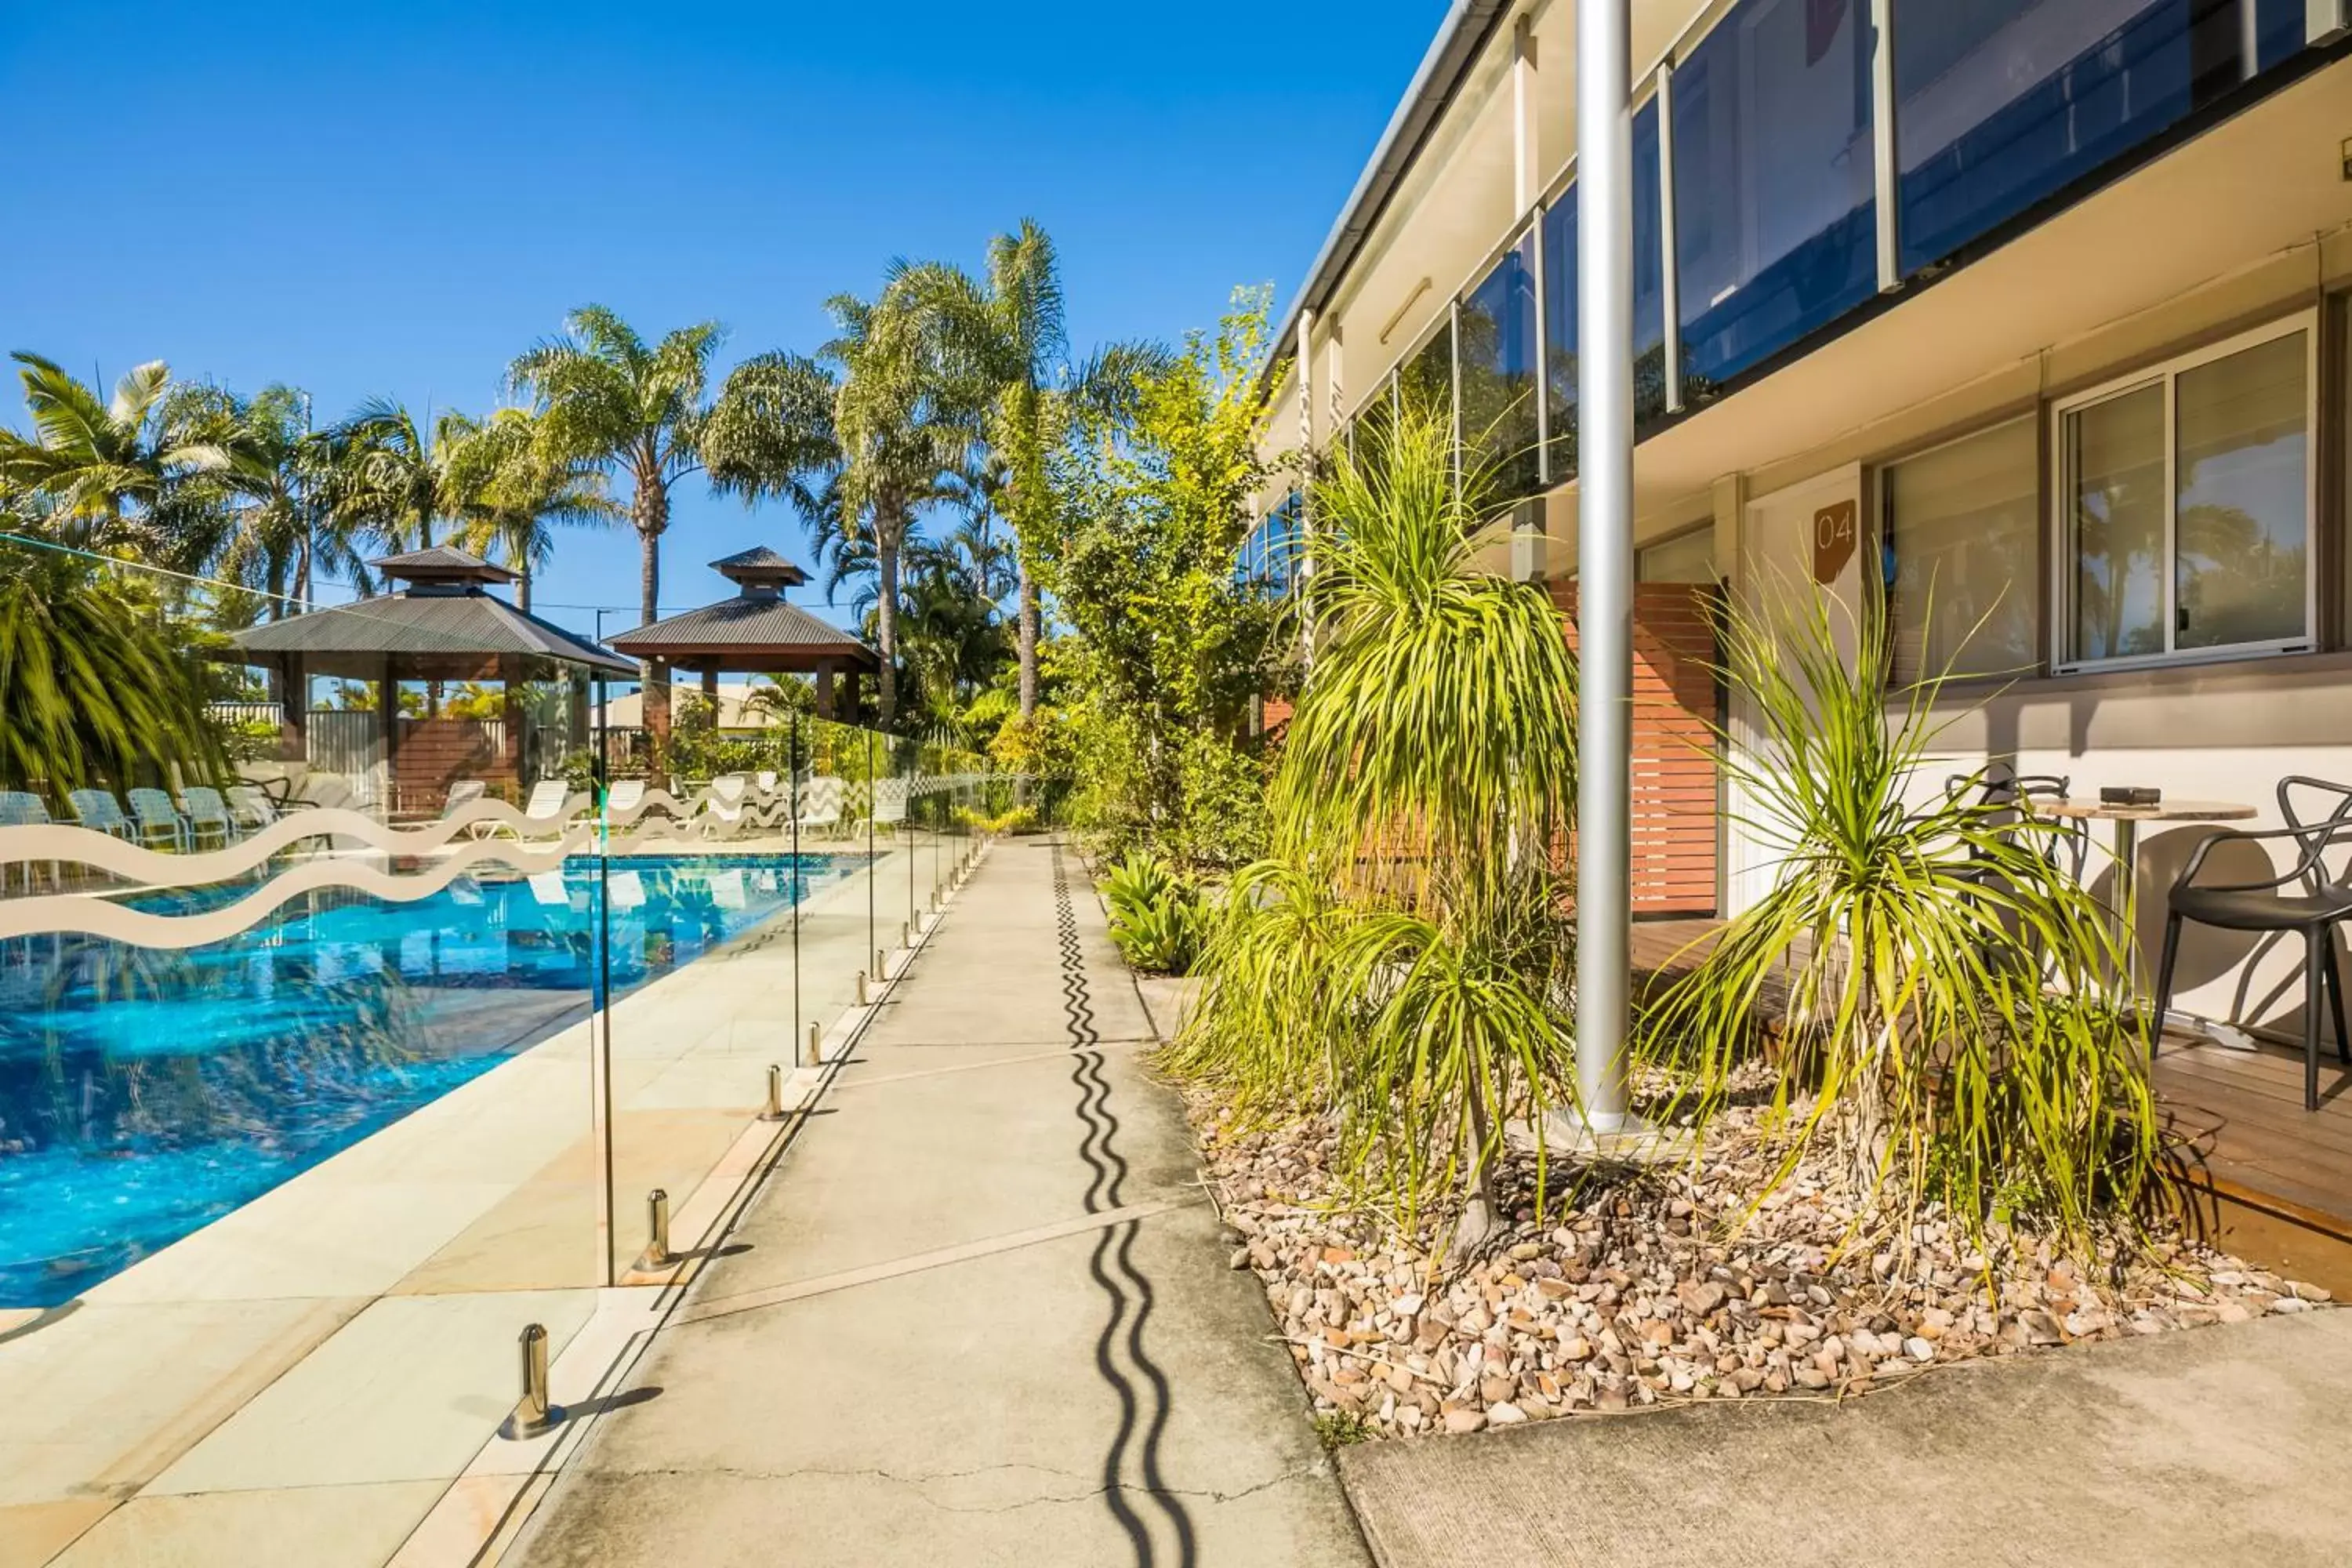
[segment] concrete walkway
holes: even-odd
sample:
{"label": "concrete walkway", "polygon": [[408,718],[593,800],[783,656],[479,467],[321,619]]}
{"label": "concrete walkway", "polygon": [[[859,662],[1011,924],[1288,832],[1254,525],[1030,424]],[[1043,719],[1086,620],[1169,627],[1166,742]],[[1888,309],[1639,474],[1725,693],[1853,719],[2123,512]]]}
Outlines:
{"label": "concrete walkway", "polygon": [[1843,1405],[1754,1400],[1599,1420],[1560,1421],[1466,1439],[1369,1444],[1344,1451],[1345,1481],[1384,1568],[1488,1568],[1496,1562],[1580,1568],[2337,1568],[2352,1560],[2352,1523],[2342,1480],[2352,1415],[2352,1311],[2329,1311],[1966,1365]]}
{"label": "concrete walkway", "polygon": [[998,844],[876,1019],[828,1099],[631,1379],[635,1400],[604,1415],[523,1537],[517,1556],[530,1565],[862,1564],[1323,1568],[1368,1561],[1251,1274],[1226,1270],[1179,1105],[1140,1070],[1151,1027],[1075,854],[1040,838]]}

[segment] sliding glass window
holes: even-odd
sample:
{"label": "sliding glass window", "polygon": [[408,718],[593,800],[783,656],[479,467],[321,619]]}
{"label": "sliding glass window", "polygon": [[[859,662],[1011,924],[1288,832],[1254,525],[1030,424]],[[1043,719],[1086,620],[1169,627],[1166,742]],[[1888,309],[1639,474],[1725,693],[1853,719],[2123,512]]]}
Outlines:
{"label": "sliding glass window", "polygon": [[2302,0],[1892,0],[1902,270],[1907,275],[1950,256],[1965,245],[2300,49],[2304,26]]}
{"label": "sliding glass window", "polygon": [[1892,464],[1880,475],[1885,510],[1882,559],[1892,636],[1894,675],[1904,683],[1946,676],[2019,675],[2038,663],[2036,584],[2040,547],[2037,420],[2026,416]]}
{"label": "sliding glass window", "polygon": [[2062,656],[2070,664],[2193,655],[2221,649],[2277,650],[2312,646],[2314,616],[2310,521],[2314,508],[2312,331],[2306,319],[2250,336],[2059,406],[2056,412],[2063,531],[2061,584],[2069,603]]}
{"label": "sliding glass window", "polygon": [[1532,235],[1522,237],[1465,298],[1458,319],[1462,442],[1466,453],[1490,469],[1497,499],[1517,499],[1535,493],[1540,484],[1536,373],[1538,353]]}
{"label": "sliding glass window", "polygon": [[1434,418],[1450,426],[1454,416],[1454,348],[1451,320],[1442,317],[1430,338],[1399,367],[1397,378],[1401,408],[1409,415]]}
{"label": "sliding glass window", "polygon": [[1700,402],[1716,386],[1869,299],[1876,289],[1867,6],[1808,0],[1740,0],[1674,74],[1672,86],[1676,230],[1685,402]]}

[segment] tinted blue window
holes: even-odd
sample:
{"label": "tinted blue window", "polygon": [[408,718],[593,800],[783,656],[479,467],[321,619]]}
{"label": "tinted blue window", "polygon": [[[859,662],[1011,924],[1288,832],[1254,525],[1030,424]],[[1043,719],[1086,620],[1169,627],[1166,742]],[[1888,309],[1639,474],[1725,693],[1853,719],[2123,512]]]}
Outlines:
{"label": "tinted blue window", "polygon": [[2252,13],[2231,0],[1893,0],[1902,262],[1906,274],[1948,257],[1969,242],[2239,85],[2252,71],[2245,56],[2251,39],[2257,68],[2275,64],[2301,47],[2302,5],[2293,0],[2254,0]]}
{"label": "tinted blue window", "polygon": [[1685,403],[1702,402],[1711,389],[1870,298],[1876,287],[1867,6],[1811,0],[1741,0],[1674,74],[1675,188]]}
{"label": "tinted blue window", "polygon": [[[1666,404],[1664,369],[1664,304],[1658,116],[1654,99],[1635,113],[1632,138],[1634,276],[1634,396],[1636,422],[1663,415]],[[1579,189],[1572,184],[1543,215],[1546,376],[1550,402],[1551,483],[1559,484],[1577,474],[1577,411],[1579,403],[1577,262]]]}
{"label": "tinted blue window", "polygon": [[1514,246],[1465,299],[1460,311],[1458,349],[1462,439],[1475,460],[1489,468],[1499,498],[1515,499],[1534,493],[1539,487],[1536,372],[1538,356],[1532,237]]}
{"label": "tinted blue window", "polygon": [[1450,424],[1454,415],[1454,361],[1451,323],[1442,321],[1432,337],[1398,368],[1397,382],[1402,409],[1415,416]]}
{"label": "tinted blue window", "polygon": [[1542,216],[1542,232],[1546,380],[1548,384],[1551,479],[1557,484],[1577,473],[1576,453],[1578,306],[1576,280],[1578,229],[1577,192],[1572,184]]}

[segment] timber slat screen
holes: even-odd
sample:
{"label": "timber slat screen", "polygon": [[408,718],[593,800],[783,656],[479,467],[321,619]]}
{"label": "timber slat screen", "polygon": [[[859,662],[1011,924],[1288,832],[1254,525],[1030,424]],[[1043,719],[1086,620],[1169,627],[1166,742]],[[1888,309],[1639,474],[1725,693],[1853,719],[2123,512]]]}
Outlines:
{"label": "timber slat screen", "polygon": [[[1642,916],[1706,916],[1717,912],[1718,866],[1717,721],[1720,705],[1712,622],[1716,588],[1704,584],[1640,583],[1634,589],[1633,763],[1633,908]],[[1548,584],[1572,647],[1576,646],[1576,586],[1572,581],[1556,580]]]}

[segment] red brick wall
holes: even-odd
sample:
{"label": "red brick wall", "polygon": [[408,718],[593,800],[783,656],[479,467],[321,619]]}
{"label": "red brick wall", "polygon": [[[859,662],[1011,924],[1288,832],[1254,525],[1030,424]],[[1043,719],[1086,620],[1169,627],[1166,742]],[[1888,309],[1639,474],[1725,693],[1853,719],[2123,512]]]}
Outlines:
{"label": "red brick wall", "polygon": [[[1716,912],[1718,845],[1717,738],[1711,724],[1720,711],[1709,611],[1717,590],[1704,584],[1643,584],[1635,587],[1633,637],[1633,910],[1647,915],[1710,915]],[[1575,584],[1557,580],[1549,585],[1572,647],[1577,640]]]}

